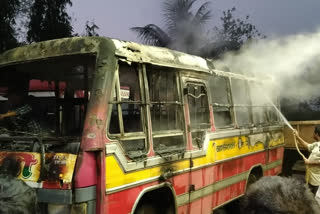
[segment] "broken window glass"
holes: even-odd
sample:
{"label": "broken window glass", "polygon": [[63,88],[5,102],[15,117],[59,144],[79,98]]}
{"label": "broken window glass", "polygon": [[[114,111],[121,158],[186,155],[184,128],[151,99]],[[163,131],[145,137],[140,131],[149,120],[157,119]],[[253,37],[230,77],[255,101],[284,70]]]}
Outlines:
{"label": "broken window glass", "polygon": [[[27,62],[6,67],[1,68],[0,75],[0,113],[5,114],[8,112],[13,111],[20,114],[14,117],[8,117],[0,121],[0,126],[6,130],[12,135],[19,134],[26,134],[30,133],[53,137],[58,136],[80,136],[82,132],[88,100],[90,99],[90,89],[92,85],[92,78],[94,70],[95,61],[95,57],[86,55],[79,56],[69,56],[55,57],[51,59],[45,59],[33,62]],[[24,114],[18,109],[31,109],[29,113]],[[17,96],[22,103],[14,103]]]}
{"label": "broken window glass", "polygon": [[205,130],[209,128],[210,128],[210,115],[206,88],[203,84],[199,83],[188,83],[187,85],[186,92],[185,92],[188,98],[188,102],[190,122],[190,126],[192,137],[192,143],[200,148],[202,147],[203,140]]}
{"label": "broken window glass", "polygon": [[206,129],[206,128],[210,127],[210,116],[208,102],[207,94],[205,86],[200,84],[193,84],[189,83],[187,87],[188,93],[188,99],[189,109],[190,119],[191,129]]}
{"label": "broken window glass", "polygon": [[278,100],[279,94],[275,87],[269,95],[268,94],[269,98],[269,104],[267,108],[267,118],[268,122],[273,123],[275,123],[279,121],[279,114],[276,108],[280,109],[279,98]]}
{"label": "broken window glass", "polygon": [[120,62],[119,65],[119,74],[116,78],[116,84],[113,92],[112,99],[112,110],[110,120],[109,129],[109,133],[114,137],[119,139],[124,149],[127,153],[129,157],[136,157],[146,149],[145,136],[143,125],[144,115],[142,114],[143,110],[141,95],[139,73],[140,72],[136,64],[130,65]]}
{"label": "broken window glass", "polygon": [[124,131],[125,133],[130,132],[143,132],[142,125],[141,104],[139,78],[138,71],[132,66],[128,66],[124,64],[120,64],[119,71],[120,91],[121,105],[123,121]]}
{"label": "broken window glass", "polygon": [[278,105],[277,96],[277,92],[275,91],[267,93],[267,92],[263,90],[267,90],[265,85],[252,84],[251,86],[250,84],[250,92],[252,100],[252,104],[253,120],[255,125],[257,126],[261,126],[268,123],[277,122],[278,120],[278,114],[274,106],[273,105],[274,103],[277,107]]}
{"label": "broken window glass", "polygon": [[[112,107],[112,111],[110,119],[109,132],[111,134],[119,134],[120,132],[119,117],[118,110],[118,106],[117,104],[113,104]],[[117,88],[114,88],[112,100],[112,103],[116,103],[116,92]]]}
{"label": "broken window glass", "polygon": [[210,80],[210,85],[209,83],[211,93],[212,103],[214,115],[214,120],[216,128],[220,128],[229,127],[233,125],[232,122],[233,124],[231,117],[231,101],[230,96],[231,98],[229,87],[229,80],[227,77],[217,76],[212,76]]}
{"label": "broken window glass", "polygon": [[0,147],[2,151],[52,152],[77,154],[79,150],[81,137],[83,130],[88,101],[93,98],[91,96],[91,90],[95,68],[96,57],[92,55],[72,55],[47,58],[40,58],[34,61],[26,61],[12,65],[4,66],[0,67],[0,114],[2,115],[0,121]]}
{"label": "broken window glass", "polygon": [[236,117],[236,119],[238,127],[248,127],[252,126],[251,113],[251,103],[250,96],[248,88],[247,81],[245,80],[236,79],[232,79],[231,84],[232,82],[232,90],[233,100]]}
{"label": "broken window glass", "polygon": [[175,72],[171,70],[166,70],[166,69],[153,66],[147,66],[147,75],[149,92],[150,102],[150,110],[152,127],[153,135],[153,142],[154,148],[156,152],[162,152],[169,151],[181,148],[184,144],[183,143],[183,123],[182,104],[179,97],[178,88],[178,84]]}
{"label": "broken window glass", "polygon": [[257,126],[261,126],[267,123],[267,105],[270,105],[268,101],[266,96],[264,95],[265,93],[262,88],[258,85],[253,83],[253,84],[250,85],[250,91],[252,103],[252,111],[253,121],[256,127]]}

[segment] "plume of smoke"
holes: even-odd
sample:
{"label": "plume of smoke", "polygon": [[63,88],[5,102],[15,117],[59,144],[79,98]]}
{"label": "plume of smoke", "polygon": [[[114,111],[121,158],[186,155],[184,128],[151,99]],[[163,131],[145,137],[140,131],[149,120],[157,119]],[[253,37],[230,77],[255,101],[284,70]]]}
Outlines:
{"label": "plume of smoke", "polygon": [[[296,35],[275,39],[266,39],[245,45],[237,53],[228,53],[215,63],[220,67],[223,66],[228,66],[231,71],[246,74],[252,76],[252,75],[263,80],[267,76],[271,76],[274,81],[278,86],[281,92],[281,98],[294,99],[302,101],[308,101],[320,96],[319,95],[320,84],[320,30],[315,33],[311,33]],[[264,90],[268,93],[273,93],[274,88],[268,86],[262,90]]]}

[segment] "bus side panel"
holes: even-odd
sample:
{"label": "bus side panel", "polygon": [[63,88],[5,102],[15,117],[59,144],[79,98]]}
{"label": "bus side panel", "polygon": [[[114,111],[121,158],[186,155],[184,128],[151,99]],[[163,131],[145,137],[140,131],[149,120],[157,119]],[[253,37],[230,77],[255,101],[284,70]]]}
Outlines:
{"label": "bus side panel", "polygon": [[264,174],[267,176],[272,176],[280,174],[282,171],[282,163],[284,152],[284,147],[277,147],[279,148],[274,148],[269,150],[269,162],[267,168],[267,169]]}
{"label": "bus side panel", "polygon": [[208,195],[210,196],[206,196],[201,199],[202,203],[202,213],[211,213],[213,205],[213,200],[211,199],[213,199],[212,195]]}
{"label": "bus side panel", "polygon": [[189,207],[189,205],[188,204],[178,207],[178,214],[188,214],[189,212],[188,213]]}
{"label": "bus side panel", "polygon": [[276,161],[281,160],[283,159],[284,149],[284,147],[277,147],[279,148],[274,148],[269,150],[269,163]]}
{"label": "bus side panel", "polygon": [[266,164],[266,160],[267,154],[264,150],[259,152],[245,156],[241,158],[230,160],[214,165],[204,168],[198,170],[192,171],[191,175],[192,181],[192,185],[194,185],[194,191],[190,192],[191,205],[190,203],[191,210],[198,210],[198,212],[193,213],[199,213],[199,203],[202,204],[203,213],[209,213],[205,210],[211,209],[218,206],[223,204],[230,200],[242,195],[245,191],[246,183],[247,176],[248,176],[252,167],[257,165]]}
{"label": "bus side panel", "polygon": [[126,172],[124,170],[114,156],[111,155],[106,157],[107,168],[109,169],[106,173],[106,186],[107,196],[106,209],[109,213],[113,213],[115,210],[119,213],[127,213],[128,209],[131,213],[133,206],[136,201],[140,200],[139,195],[146,188],[153,186],[156,186],[161,183],[160,178],[161,174],[168,168],[171,168],[177,171],[182,171],[183,173],[174,176],[170,178],[170,176],[167,181],[171,183],[173,188],[176,195],[182,195],[188,193],[189,189],[189,169],[189,160],[184,160],[173,163],[169,165],[168,164],[160,166],[160,165],[148,168],[144,168],[137,170]]}
{"label": "bus side panel", "polygon": [[[191,213],[206,213],[213,208],[221,205],[245,193],[246,181],[251,169],[255,166],[260,166],[267,170],[265,175],[274,175],[281,171],[281,164],[278,163],[283,156],[283,147],[278,147],[270,151],[269,164],[267,162],[268,152],[264,150],[262,145],[237,147],[239,146],[230,146],[230,142],[239,142],[236,138],[235,141],[229,141],[223,143],[228,145],[228,147],[219,147],[229,149],[228,151],[224,150],[216,156],[215,146],[211,142],[208,148],[208,152],[206,156],[193,159],[193,168],[190,175],[188,170],[169,179],[173,186],[177,199],[179,213],[186,213],[190,209]],[[117,186],[107,185],[107,191],[113,190],[118,192],[107,194],[107,202],[105,206],[107,213],[130,213],[140,194],[146,188],[158,185],[161,181],[150,181],[148,184],[143,181],[151,177],[159,176],[160,171],[158,166],[137,171],[124,173],[116,163],[115,160],[112,172],[116,174],[109,175],[109,179],[114,178],[119,182]],[[187,165],[186,160],[175,163],[176,170],[183,170]],[[127,186],[134,182],[142,181],[139,186]],[[188,185],[188,181],[191,177],[191,186]],[[188,204],[187,198],[192,202]],[[113,188],[119,188],[118,190]]]}
{"label": "bus side panel", "polygon": [[136,187],[132,188],[118,192],[107,195],[107,202],[105,203],[105,207],[106,213],[110,214],[115,213],[131,213],[133,206],[137,199],[139,195],[143,190],[144,189],[158,184],[158,182],[154,182],[146,184]]}
{"label": "bus side panel", "polygon": [[181,174],[173,177],[173,179],[172,184],[175,191],[176,195],[181,195],[187,193],[188,193],[189,189],[189,182],[188,182],[190,178],[189,176],[190,176],[188,172]]}
{"label": "bus side panel", "polygon": [[[211,213],[212,209],[217,206],[222,205],[238,196],[238,194],[236,193],[243,192],[244,192],[246,181],[243,181],[236,184],[231,185],[227,187],[224,189],[217,191],[212,194],[196,200],[190,203],[190,206],[191,214],[206,214]],[[179,214],[183,214],[180,211]]]}
{"label": "bus side panel", "polygon": [[278,167],[273,168],[266,171],[265,170],[264,176],[274,176],[279,175],[279,172],[280,174],[282,170],[282,166],[278,166]]}
{"label": "bus side panel", "polygon": [[[192,179],[192,183],[195,187],[196,190],[204,187],[216,182],[222,181],[231,177],[238,175],[242,173],[248,173],[252,166],[266,164],[266,152],[260,151],[249,155],[245,156],[237,158],[238,159],[221,160],[221,162],[211,166],[192,171],[191,175]],[[204,165],[197,164],[198,160],[194,160],[194,168],[198,168]]]}
{"label": "bus side panel", "polygon": [[[246,182],[245,180],[235,184],[231,185],[226,188],[216,192],[213,195],[213,208],[218,207],[216,206],[222,205],[227,202],[238,196],[242,195],[244,193],[246,184]],[[241,194],[238,193],[242,192],[241,193]]]}
{"label": "bus side panel", "polygon": [[201,205],[202,199],[198,200],[197,200],[191,203],[190,208],[190,214],[203,213],[201,207],[202,209]]}
{"label": "bus side panel", "polygon": [[[108,194],[107,197],[107,202],[105,206],[106,213],[129,213],[131,212],[136,201],[139,200],[138,198],[141,192],[145,189],[152,186],[157,186],[160,182],[158,181],[157,181],[145,184],[135,187],[114,193]],[[172,181],[173,188],[176,194],[176,196],[182,196],[183,198],[183,195],[188,194],[189,187],[190,186],[186,185],[186,180],[187,182],[189,178],[189,174],[188,172],[175,176],[171,179]],[[186,210],[189,207],[184,205],[178,208],[180,209],[179,213],[187,213]]]}

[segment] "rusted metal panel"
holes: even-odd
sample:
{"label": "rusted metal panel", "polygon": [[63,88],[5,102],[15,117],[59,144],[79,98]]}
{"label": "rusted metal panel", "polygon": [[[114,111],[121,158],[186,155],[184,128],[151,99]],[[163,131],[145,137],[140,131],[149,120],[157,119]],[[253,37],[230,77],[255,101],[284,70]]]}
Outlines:
{"label": "rusted metal panel", "polygon": [[76,37],[60,39],[41,42],[19,47],[14,49],[9,50],[0,55],[0,67],[6,65],[15,64],[21,62],[26,62],[31,61],[53,57],[80,54],[95,53],[99,53],[99,44],[107,39],[100,38],[96,38]]}
{"label": "rusted metal panel", "polygon": [[207,62],[208,61],[198,56],[191,55],[169,49],[143,45],[131,42],[127,42],[113,39],[113,41],[116,47],[116,52],[114,53],[118,56],[123,57],[129,61],[144,63],[150,63],[155,65],[159,65],[169,67],[198,71],[204,72],[211,73],[210,69],[213,69],[212,64]]}

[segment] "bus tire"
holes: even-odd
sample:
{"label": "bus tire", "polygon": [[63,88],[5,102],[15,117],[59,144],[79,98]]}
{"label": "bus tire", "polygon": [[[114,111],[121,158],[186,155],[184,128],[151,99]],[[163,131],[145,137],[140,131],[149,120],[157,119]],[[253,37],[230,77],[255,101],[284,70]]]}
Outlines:
{"label": "bus tire", "polygon": [[157,214],[156,210],[154,206],[151,205],[153,204],[142,204],[137,210],[135,213],[136,214]]}

